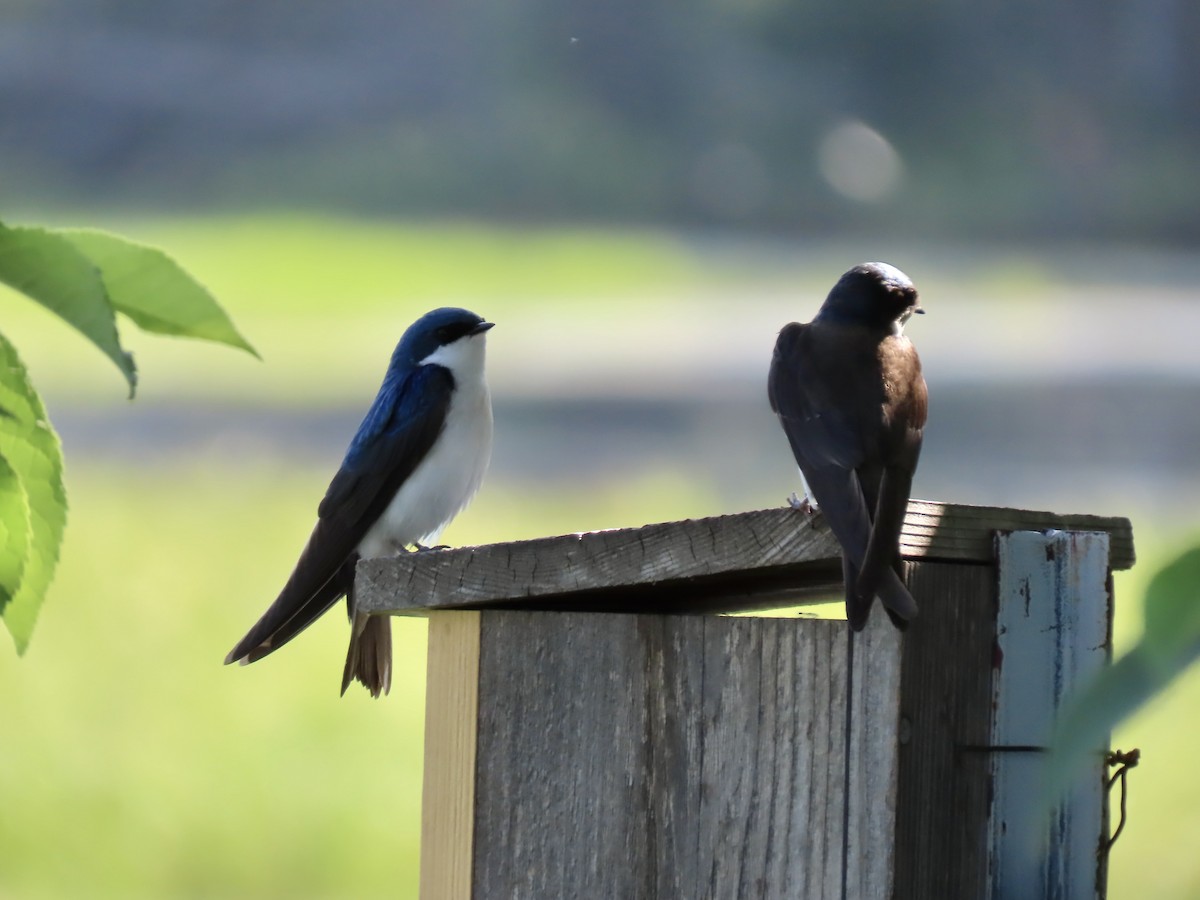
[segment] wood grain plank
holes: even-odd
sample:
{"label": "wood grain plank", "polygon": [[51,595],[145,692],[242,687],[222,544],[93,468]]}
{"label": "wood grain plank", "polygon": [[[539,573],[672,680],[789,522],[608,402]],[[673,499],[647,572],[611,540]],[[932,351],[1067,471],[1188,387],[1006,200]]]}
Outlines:
{"label": "wood grain plank", "polygon": [[921,562],[909,565],[909,586],[922,611],[919,621],[904,636],[900,705],[900,741],[895,850],[894,900],[927,900],[933,898],[980,900],[987,897],[987,850],[989,799],[989,756],[981,750],[990,740],[991,689],[996,631],[996,570],[972,565]]}
{"label": "wood grain plank", "polygon": [[[999,605],[997,624],[997,666],[993,683],[993,745],[1042,747],[1049,743],[1061,705],[1079,686],[1097,676],[1110,661],[1112,604],[1108,581],[1108,536],[1102,533],[1042,534],[1021,532],[998,539]],[[1028,752],[995,753],[990,757],[993,794],[989,868],[993,898],[1055,897],[1064,900],[1096,900],[1106,893],[1103,846],[1107,838],[1106,741],[1097,747],[1085,774],[1078,777],[1046,822],[1036,818],[1044,802],[1039,790],[1044,756]],[[1043,832],[1045,847],[1023,837]]]}
{"label": "wood grain plank", "polygon": [[479,686],[480,613],[472,611],[434,611],[429,618],[420,883],[421,900],[471,900],[475,780]]}
{"label": "wood grain plank", "polygon": [[[360,562],[355,593],[362,608],[375,613],[418,613],[430,608],[481,608],[489,606],[552,609],[658,612],[731,610],[794,604],[838,588],[840,581],[839,548],[822,520],[785,507],[716,517],[400,556]],[[910,559],[992,564],[996,531],[1058,529],[1109,533],[1113,569],[1128,568],[1134,559],[1132,532],[1128,519],[958,505],[912,500],[902,536],[902,552]]]}
{"label": "wood grain plank", "polygon": [[[845,770],[845,628],[841,623],[782,619],[506,611],[484,611],[482,623],[474,881],[476,899],[517,897],[756,898],[837,897],[841,882],[843,778]],[[880,736],[861,747],[863,771],[886,771],[890,763],[867,758],[874,748],[895,758],[895,710],[864,701],[860,714],[881,721],[856,725],[856,734]],[[878,695],[872,679],[898,668],[899,640],[884,632],[884,643],[863,658],[866,698]],[[864,840],[852,867],[882,869],[878,845]],[[871,831],[893,832],[887,801],[873,798]],[[875,654],[897,657],[879,668]],[[866,815],[866,793],[855,804]]]}
{"label": "wood grain plank", "polygon": [[846,837],[848,844],[847,896],[851,898],[892,898],[896,824],[896,804],[899,768],[899,704],[901,687],[902,635],[876,606],[864,632],[855,634],[843,626],[846,640],[855,640],[853,675],[851,682],[853,715],[847,758],[849,769],[849,825]]}

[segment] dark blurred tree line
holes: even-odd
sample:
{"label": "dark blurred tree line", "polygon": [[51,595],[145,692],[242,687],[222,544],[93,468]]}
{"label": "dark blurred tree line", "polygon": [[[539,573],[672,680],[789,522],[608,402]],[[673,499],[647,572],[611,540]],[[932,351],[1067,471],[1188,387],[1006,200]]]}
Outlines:
{"label": "dark blurred tree line", "polygon": [[303,0],[9,0],[0,10],[0,150],[10,199],[154,204],[287,203],[396,214],[465,214],[524,219],[594,219],[823,232],[877,228],[986,237],[1071,236],[1190,242],[1200,237],[1200,6],[1180,0],[1065,0],[1059,3],[847,0],[814,4],[779,0],[514,0],[500,4],[471,0],[366,0],[344,5]]}

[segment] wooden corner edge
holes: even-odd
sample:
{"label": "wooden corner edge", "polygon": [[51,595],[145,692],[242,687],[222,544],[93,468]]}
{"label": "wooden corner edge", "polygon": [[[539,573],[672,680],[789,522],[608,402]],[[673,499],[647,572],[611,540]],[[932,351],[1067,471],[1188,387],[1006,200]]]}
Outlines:
{"label": "wooden corner edge", "polygon": [[472,889],[475,778],[478,712],[481,614],[477,611],[430,611],[429,618],[419,894],[421,900],[470,900]]}

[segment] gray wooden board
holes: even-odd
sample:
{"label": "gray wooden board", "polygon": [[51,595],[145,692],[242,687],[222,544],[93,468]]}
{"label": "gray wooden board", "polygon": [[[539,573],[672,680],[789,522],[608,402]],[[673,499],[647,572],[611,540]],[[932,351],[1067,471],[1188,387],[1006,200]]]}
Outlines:
{"label": "gray wooden board", "polygon": [[[523,897],[618,898],[834,898],[840,895],[845,753],[845,627],[839,623],[785,619],[486,611],[482,618],[474,875],[475,899]],[[862,695],[852,754],[851,826],[857,836],[850,863],[858,896],[887,896],[892,858],[886,851],[894,827],[886,795],[895,791],[896,715],[886,696],[897,689],[899,639],[882,620],[865,632],[855,666]]]}
{"label": "gray wooden board", "polygon": [[903,642],[900,712],[900,740],[895,843],[895,900],[929,900],[935,898],[982,900],[988,896],[986,874],[989,804],[989,755],[982,749],[990,742],[991,688],[996,631],[996,570],[977,566],[922,562],[909,565],[909,586],[921,609],[921,618],[906,632]]}
{"label": "gray wooden board", "polygon": [[[494,606],[674,612],[693,612],[793,605],[837,589],[840,583],[839,547],[821,519],[787,507],[715,517],[448,550],[361,561],[357,569],[356,596],[362,610],[377,613],[416,613],[429,608],[479,608]],[[1106,532],[1111,536],[1112,569],[1128,568],[1133,562],[1132,532],[1127,519],[957,505],[912,500],[900,543],[907,558],[991,564],[995,531],[1063,529]]]}
{"label": "gray wooden board", "polygon": [[[1068,695],[1105,668],[1111,651],[1111,601],[1108,588],[1108,536],[1102,533],[1042,533],[1018,532],[998,538],[999,596],[996,673],[993,684],[994,745],[1043,747],[1049,742],[1057,713]],[[998,900],[1023,900],[1028,897],[1052,897],[1061,900],[1092,900],[1105,894],[1105,877],[1099,849],[1106,837],[1105,746],[1098,747],[1089,766],[1050,818],[1049,826],[1033,817],[1043,807],[1041,772],[1045,757],[1037,752],[996,753],[990,758],[994,792],[990,855],[992,896]]]}
{"label": "gray wooden board", "polygon": [[896,824],[899,751],[899,724],[898,709],[901,687],[902,637],[877,604],[866,629],[856,635],[842,624],[844,639],[855,640],[853,677],[851,681],[853,715],[848,758],[849,782],[848,859],[853,862],[847,869],[846,898],[892,898]]}

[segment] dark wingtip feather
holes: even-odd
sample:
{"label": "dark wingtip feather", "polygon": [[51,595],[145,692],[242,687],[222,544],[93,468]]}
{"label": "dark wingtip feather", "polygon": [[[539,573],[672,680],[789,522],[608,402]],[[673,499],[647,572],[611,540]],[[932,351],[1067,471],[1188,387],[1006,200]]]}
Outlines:
{"label": "dark wingtip feather", "polygon": [[296,588],[295,575],[286,585],[278,598],[226,657],[225,663],[239,662],[244,665],[258,661],[283,646],[308,627],[338,600],[352,585],[358,555],[353,553],[337,571],[313,592]]}
{"label": "dark wingtip feather", "polygon": [[[884,610],[897,629],[903,632],[918,614],[917,604],[895,570],[889,567],[885,569],[878,588],[865,594],[861,574],[854,589],[855,599],[866,611],[861,620],[864,626],[874,597],[878,596]],[[848,610],[850,603],[848,590]]]}
{"label": "dark wingtip feather", "polygon": [[849,557],[843,554],[842,562],[845,596],[845,605],[847,621],[853,631],[858,632],[862,631],[868,622],[873,597],[868,597],[864,600],[857,594],[855,587],[857,582],[858,570]]}
{"label": "dark wingtip feather", "polygon": [[863,631],[869,620],[871,608],[871,601],[863,602],[860,598],[847,596],[846,609],[848,622],[852,630],[856,632]]}

